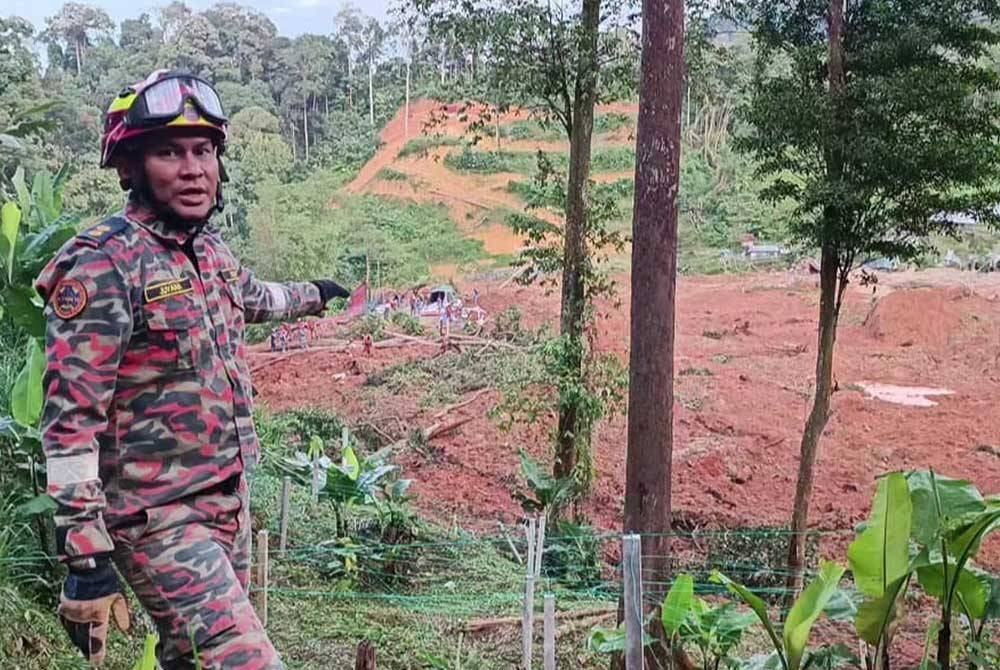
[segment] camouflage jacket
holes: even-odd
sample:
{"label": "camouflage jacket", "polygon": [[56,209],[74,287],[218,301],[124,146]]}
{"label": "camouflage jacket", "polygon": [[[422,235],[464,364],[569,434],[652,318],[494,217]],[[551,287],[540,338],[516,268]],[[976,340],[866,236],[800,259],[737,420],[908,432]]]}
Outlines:
{"label": "camouflage jacket", "polygon": [[259,452],[252,416],[251,384],[244,341],[244,324],[315,314],[323,308],[318,288],[310,283],[273,283],[259,281],[235,259],[217,231],[207,227],[196,233],[174,230],[142,211],[132,208],[78,235],[66,245],[40,275],[36,286],[47,305],[45,400],[42,421],[43,448],[47,459],[48,493],[56,502],[57,548],[63,561],[107,553],[114,548],[108,529],[128,522],[138,514],[208,490],[251,467]]}

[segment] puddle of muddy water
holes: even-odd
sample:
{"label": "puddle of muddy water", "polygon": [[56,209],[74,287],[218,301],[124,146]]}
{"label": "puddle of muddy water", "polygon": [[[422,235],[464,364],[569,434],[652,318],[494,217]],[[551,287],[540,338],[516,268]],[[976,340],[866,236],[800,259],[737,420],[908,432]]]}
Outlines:
{"label": "puddle of muddy water", "polygon": [[915,407],[932,407],[938,404],[930,397],[946,395],[953,395],[952,391],[946,389],[922,387],[910,387],[887,384],[866,382],[860,382],[858,385],[869,397],[891,403],[896,404]]}

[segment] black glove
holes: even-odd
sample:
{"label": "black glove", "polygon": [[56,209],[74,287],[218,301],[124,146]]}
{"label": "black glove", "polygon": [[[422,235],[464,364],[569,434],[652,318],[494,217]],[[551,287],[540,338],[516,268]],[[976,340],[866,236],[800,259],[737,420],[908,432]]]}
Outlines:
{"label": "black glove", "polygon": [[107,556],[98,559],[96,568],[84,570],[71,570],[64,583],[58,610],[60,621],[73,643],[93,665],[101,665],[106,653],[106,642],[112,614],[120,630],[128,631],[130,626],[128,609],[116,574]]}
{"label": "black glove", "polygon": [[325,279],[311,281],[318,289],[320,293],[322,301],[324,305],[334,298],[346,298],[350,296],[350,292],[348,290],[331,280]]}

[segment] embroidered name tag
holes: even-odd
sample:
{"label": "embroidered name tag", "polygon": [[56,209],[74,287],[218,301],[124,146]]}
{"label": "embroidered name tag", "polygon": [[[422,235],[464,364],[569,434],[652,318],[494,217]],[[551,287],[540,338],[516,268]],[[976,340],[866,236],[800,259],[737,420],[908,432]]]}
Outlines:
{"label": "embroidered name tag", "polygon": [[144,299],[146,303],[154,302],[176,296],[187,294],[193,292],[192,282],[190,278],[171,280],[148,285],[144,288]]}
{"label": "embroidered name tag", "polygon": [[226,268],[221,271],[221,274],[224,280],[231,283],[236,283],[239,279],[239,272],[238,268]]}

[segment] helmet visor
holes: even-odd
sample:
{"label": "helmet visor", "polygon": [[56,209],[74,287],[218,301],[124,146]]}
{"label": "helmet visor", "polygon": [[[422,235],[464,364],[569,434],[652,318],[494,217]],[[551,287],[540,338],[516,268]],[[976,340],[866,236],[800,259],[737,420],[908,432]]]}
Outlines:
{"label": "helmet visor", "polygon": [[221,124],[227,121],[220,99],[213,87],[203,80],[187,75],[178,75],[162,79],[142,90],[130,108],[127,117],[128,125],[134,127],[154,125],[171,120],[183,112],[185,102],[190,101],[211,121]]}

